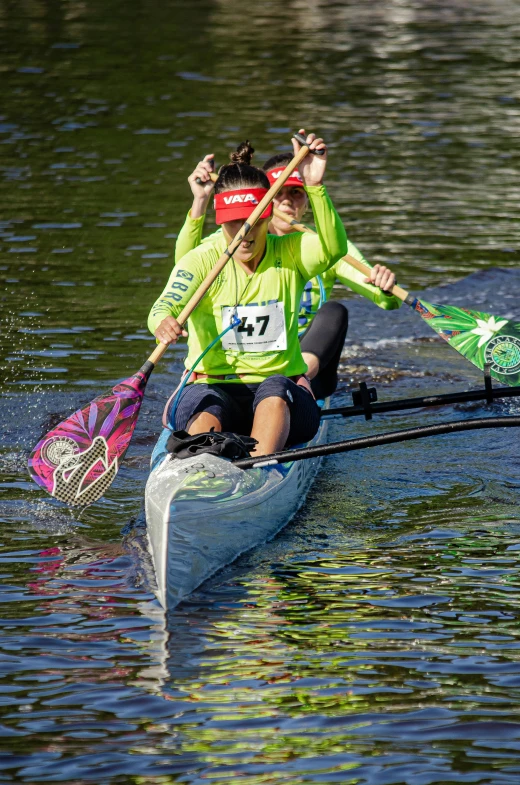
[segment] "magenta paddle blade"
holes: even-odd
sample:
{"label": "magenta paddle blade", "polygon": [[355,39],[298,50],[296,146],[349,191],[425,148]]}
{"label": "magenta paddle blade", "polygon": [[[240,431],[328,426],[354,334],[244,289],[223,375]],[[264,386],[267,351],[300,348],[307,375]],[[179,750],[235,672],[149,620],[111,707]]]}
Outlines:
{"label": "magenta paddle blade", "polygon": [[32,452],[28,462],[29,471],[35,482],[56,498],[70,506],[91,504],[103,495],[116,476],[122,459],[129,445],[137,420],[148,378],[154,366],[148,361],[135,375],[115,386],[110,393],[96,398],[82,409],[78,410],[40,440]]}

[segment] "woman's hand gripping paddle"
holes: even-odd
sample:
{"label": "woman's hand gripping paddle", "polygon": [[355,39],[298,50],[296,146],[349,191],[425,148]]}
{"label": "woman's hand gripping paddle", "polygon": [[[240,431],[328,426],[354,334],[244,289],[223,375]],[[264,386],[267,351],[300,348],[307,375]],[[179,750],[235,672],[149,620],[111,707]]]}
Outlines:
{"label": "woman's hand gripping paddle", "polygon": [[[137,373],[114,387],[108,394],[99,396],[58,425],[39,441],[29,457],[28,465],[30,474],[34,481],[51,495],[70,506],[91,504],[102,496],[114,480],[133,434],[149,376],[167,349],[167,345],[160,343]],[[296,135],[302,147],[289,163],[277,181],[266,194],[177,318],[180,325],[184,325],[213,282],[293,171],[310,152],[305,139]]]}
{"label": "woman's hand gripping paddle", "polygon": [[[501,382],[510,386],[520,386],[520,323],[486,313],[453,306],[432,304],[415,297],[399,286],[395,285],[390,292],[408,305],[424,319],[429,326],[460,354],[482,371],[488,364],[492,376]],[[350,265],[369,278],[371,269],[348,253],[344,258]],[[290,224],[298,231],[313,232],[309,228],[296,222],[275,208],[275,215]]]}

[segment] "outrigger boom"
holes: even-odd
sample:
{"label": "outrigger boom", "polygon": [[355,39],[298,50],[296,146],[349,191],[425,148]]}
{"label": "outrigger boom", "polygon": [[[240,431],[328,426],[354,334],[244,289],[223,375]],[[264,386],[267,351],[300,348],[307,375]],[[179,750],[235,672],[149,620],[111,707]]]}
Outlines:
{"label": "outrigger boom", "polygon": [[372,419],[373,414],[407,410],[411,409],[442,406],[468,402],[483,401],[490,404],[499,399],[520,397],[520,387],[503,387],[493,388],[491,377],[487,371],[488,367],[486,366],[484,389],[464,391],[456,393],[415,397],[391,401],[377,402],[377,392],[375,387],[368,388],[365,382],[361,382],[357,390],[352,391],[353,406],[334,408],[323,411],[322,417],[330,418],[339,416],[346,417],[364,415],[366,420]]}
{"label": "outrigger boom", "polygon": [[[290,461],[294,461],[353,451],[444,434],[500,427],[520,427],[520,415],[500,417],[475,418],[407,429],[386,433],[297,449],[290,449],[264,456],[260,460],[253,458],[237,460],[233,463],[241,469],[260,468],[277,465]],[[365,382],[361,382],[358,389],[352,392],[353,406],[325,410],[322,415],[323,420],[339,416],[344,417],[364,415],[366,420],[372,419],[373,414],[408,410],[409,409],[431,407],[483,400],[489,404],[498,399],[520,397],[520,387],[511,388],[507,387],[493,388],[488,366],[484,370],[485,380],[484,389],[382,402],[377,402],[377,392],[375,387],[368,388]]]}
{"label": "outrigger boom", "polygon": [[235,461],[234,465],[242,469],[259,468],[310,458],[315,458],[338,453],[347,452],[388,444],[397,443],[436,435],[489,428],[506,427],[520,427],[520,416],[507,416],[503,417],[475,418],[397,431],[378,435],[329,443],[313,447],[281,451],[270,455],[262,456],[262,460],[254,459],[242,459]]}

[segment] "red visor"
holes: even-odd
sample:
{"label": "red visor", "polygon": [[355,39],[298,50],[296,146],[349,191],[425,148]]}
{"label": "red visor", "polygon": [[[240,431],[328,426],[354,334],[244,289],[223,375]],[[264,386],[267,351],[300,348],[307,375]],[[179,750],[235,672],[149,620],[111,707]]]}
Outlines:
{"label": "red visor", "polygon": [[[296,168],[291,174],[284,184],[284,186],[292,186],[305,187],[301,176],[298,170]],[[271,184],[271,185],[275,183],[283,172],[285,171],[285,167],[279,167],[270,170],[266,173]]]}
{"label": "red visor", "polygon": [[[230,221],[241,219],[246,220],[251,214],[267,192],[266,188],[258,187],[260,188],[252,188],[240,189],[216,194],[214,198],[214,205],[216,212],[216,221],[217,225]],[[272,214],[272,201],[260,217],[261,219],[270,217]]]}

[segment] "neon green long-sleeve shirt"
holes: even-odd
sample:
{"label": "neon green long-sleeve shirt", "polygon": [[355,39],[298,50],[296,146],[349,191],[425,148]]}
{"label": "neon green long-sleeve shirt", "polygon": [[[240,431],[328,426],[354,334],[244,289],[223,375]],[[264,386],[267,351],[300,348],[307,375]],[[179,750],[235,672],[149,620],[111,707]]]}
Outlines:
{"label": "neon green long-sleeve shirt", "polygon": [[[302,357],[298,337],[298,316],[302,294],[307,281],[324,272],[347,253],[348,243],[343,225],[323,185],[306,188],[314,214],[317,234],[295,233],[281,237],[267,234],[265,254],[255,273],[250,275],[232,258],[211,287],[188,321],[189,334],[186,367],[190,368],[209,343],[227,326],[231,309],[236,305],[271,309],[271,316],[281,316],[283,336],[279,335],[279,342],[287,347],[260,351],[261,337],[254,347],[248,346],[244,349],[226,348],[225,340],[216,345],[199,363],[195,370],[213,377],[208,382],[237,381],[238,376],[244,383],[257,383],[274,374],[293,376],[304,373],[307,367]],[[216,233],[201,245],[185,254],[173,270],[167,285],[150,312],[148,322],[149,330],[153,333],[167,315],[177,316],[225,250],[226,242],[222,233]],[[250,321],[241,310],[242,326],[236,332],[237,342],[261,336],[266,324],[263,312],[252,310],[253,317]]]}
{"label": "neon green long-sleeve shirt", "polygon": [[[379,307],[386,310],[398,309],[402,304],[401,300],[395,296],[386,294],[377,287],[365,282],[365,276],[350,265],[345,260],[341,259],[320,275],[327,301],[337,280],[346,287],[370,300]],[[212,242],[215,238],[221,235],[221,229],[202,239],[205,216],[193,220],[189,212],[177,239],[175,249],[175,265],[179,262],[185,255],[202,243]],[[299,332],[303,333],[309,326],[317,312],[321,301],[321,293],[318,278],[314,278],[305,284],[300,305],[299,318]],[[354,243],[348,240],[348,249],[347,253],[368,266],[372,267]]]}

